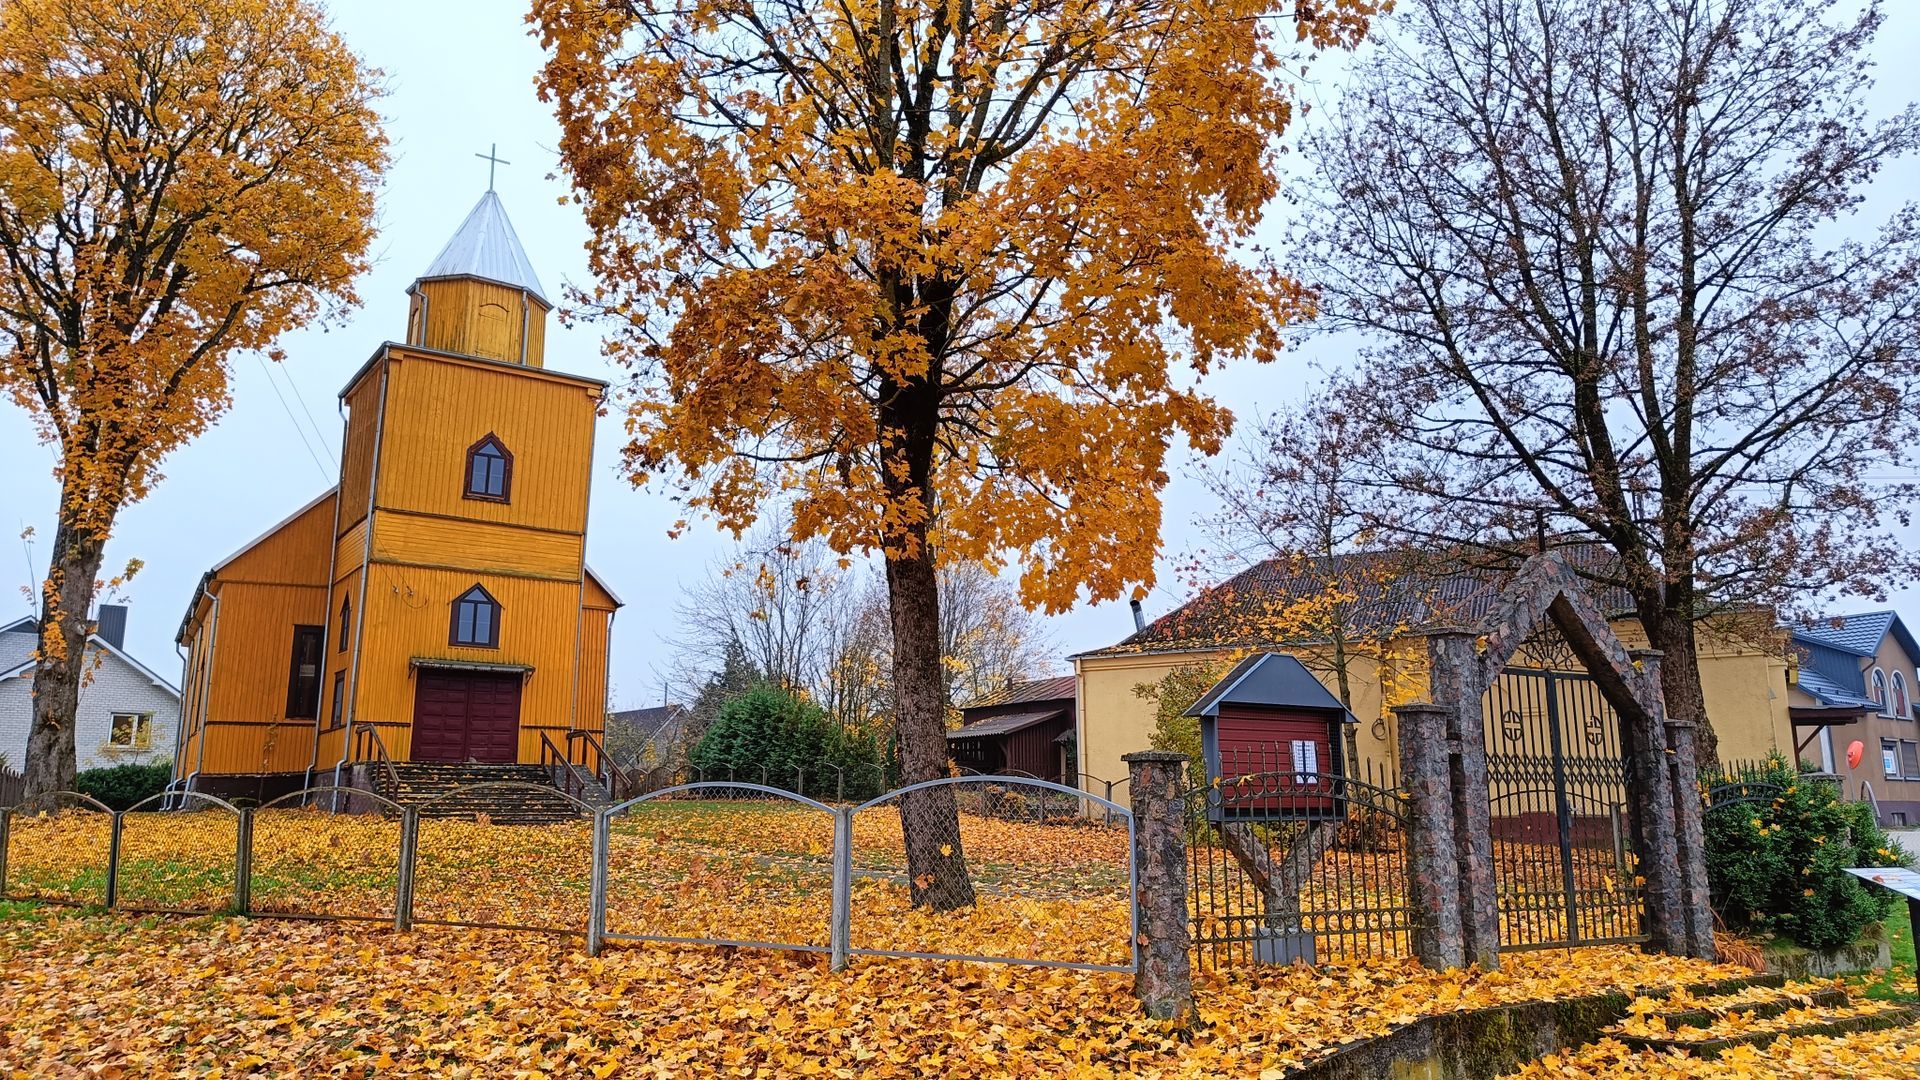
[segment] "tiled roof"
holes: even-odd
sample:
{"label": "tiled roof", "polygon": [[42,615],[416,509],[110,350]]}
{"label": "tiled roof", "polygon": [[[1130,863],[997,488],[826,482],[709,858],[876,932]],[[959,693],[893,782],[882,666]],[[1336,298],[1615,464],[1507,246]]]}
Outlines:
{"label": "tiled roof", "polygon": [[481,197],[456,232],[420,279],[475,277],[526,290],[542,303],[547,304],[542,286],[496,194],[490,190]]}
{"label": "tiled roof", "polygon": [[1012,683],[1000,690],[991,692],[965,704],[963,710],[1041,701],[1070,700],[1076,697],[1077,681],[1074,674],[1056,677]]}
{"label": "tiled roof", "polygon": [[[1288,614],[1290,608],[1324,594],[1330,583],[1339,583],[1351,598],[1345,601],[1348,633],[1359,637],[1398,626],[1408,633],[1443,625],[1477,626],[1487,618],[1511,571],[1403,549],[1390,549],[1327,557],[1267,560],[1208,590],[1115,645],[1085,655],[1107,655],[1140,652],[1307,644],[1315,638],[1285,632],[1284,627],[1303,621]],[[1601,607],[1611,613],[1630,609],[1628,598],[1616,590],[1598,589]],[[1578,564],[1583,552],[1598,549],[1569,547],[1558,549]]]}
{"label": "tiled roof", "polygon": [[1862,656],[1871,656],[1878,652],[1881,643],[1896,621],[1897,616],[1892,610],[1822,618],[1793,629],[1793,635],[1798,638],[1823,644]]}
{"label": "tiled roof", "polygon": [[1064,716],[1067,710],[1060,708],[1053,708],[999,715],[962,726],[947,733],[948,740],[988,737],[1008,734]]}

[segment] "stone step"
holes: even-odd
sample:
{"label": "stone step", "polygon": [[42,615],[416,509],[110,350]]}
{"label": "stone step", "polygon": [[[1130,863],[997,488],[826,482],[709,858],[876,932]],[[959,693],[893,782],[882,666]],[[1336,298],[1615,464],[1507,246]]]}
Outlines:
{"label": "stone step", "polygon": [[[376,793],[419,811],[424,818],[483,818],[496,824],[552,824],[583,819],[589,812],[565,797],[555,785],[551,769],[540,765],[508,764],[395,762],[390,772],[384,767],[372,771]],[[602,805],[605,796],[589,784],[581,799],[591,807]]]}
{"label": "stone step", "polygon": [[1715,1059],[1733,1047],[1745,1045],[1761,1050],[1782,1038],[1822,1035],[1842,1035],[1858,1032],[1884,1030],[1912,1025],[1920,1018],[1911,1008],[1889,1005],[1874,1012],[1823,1019],[1816,1018],[1794,1025],[1717,1038],[1698,1039],[1619,1036],[1619,1041],[1630,1049],[1660,1053],[1680,1053],[1706,1060]]}
{"label": "stone step", "polygon": [[1745,1016],[1757,1020],[1772,1019],[1794,1008],[1808,1007],[1829,1008],[1845,1007],[1852,1002],[1845,988],[1829,987],[1804,994],[1787,994],[1770,1000],[1743,1002],[1718,1008],[1705,1008],[1654,1014],[1650,1017],[1664,1021],[1668,1028],[1704,1028],[1728,1016]]}

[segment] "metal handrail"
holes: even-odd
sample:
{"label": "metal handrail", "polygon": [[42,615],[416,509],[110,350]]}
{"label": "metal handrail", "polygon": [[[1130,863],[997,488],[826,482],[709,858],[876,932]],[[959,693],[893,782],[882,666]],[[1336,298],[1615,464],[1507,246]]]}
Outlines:
{"label": "metal handrail", "polygon": [[545,731],[540,733],[541,755],[540,765],[550,772],[557,767],[565,773],[565,780],[561,782],[561,792],[579,801],[584,792],[585,784],[567,752],[562,750]]}
{"label": "metal handrail", "polygon": [[602,742],[594,732],[585,730],[567,732],[570,760],[573,744],[578,740],[594,752],[597,766],[593,771],[596,779],[605,787],[609,798],[618,799],[631,794],[634,786],[632,777],[606,750]]}
{"label": "metal handrail", "polygon": [[400,778],[377,726],[369,723],[354,728],[353,760],[367,760],[363,752],[364,744],[370,740],[375,752],[373,759],[382,767],[395,793],[400,790]]}

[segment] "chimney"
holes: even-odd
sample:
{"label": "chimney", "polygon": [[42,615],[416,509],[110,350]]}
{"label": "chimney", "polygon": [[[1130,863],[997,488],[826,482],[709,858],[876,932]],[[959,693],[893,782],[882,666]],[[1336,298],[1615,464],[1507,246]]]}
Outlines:
{"label": "chimney", "polygon": [[119,604],[107,604],[103,603],[97,606],[95,633],[103,640],[115,648],[125,650],[124,640],[127,618],[127,606]]}
{"label": "chimney", "polygon": [[1129,601],[1136,633],[1144,630],[1146,625],[1143,614],[1140,600],[1136,598]]}

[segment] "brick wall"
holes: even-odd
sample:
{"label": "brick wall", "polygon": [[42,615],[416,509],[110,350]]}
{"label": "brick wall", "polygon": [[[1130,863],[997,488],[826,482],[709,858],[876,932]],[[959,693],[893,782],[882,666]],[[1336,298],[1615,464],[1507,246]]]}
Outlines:
{"label": "brick wall", "polygon": [[[89,651],[91,678],[82,688],[76,739],[78,769],[171,760],[179,717],[179,699],[169,687],[157,686],[152,678],[137,667],[95,645]],[[0,755],[7,769],[17,772],[22,768],[31,721],[32,672],[0,681]],[[145,751],[109,746],[111,717],[116,712],[152,713],[151,736]],[[27,635],[6,634],[2,638],[31,637]]]}

